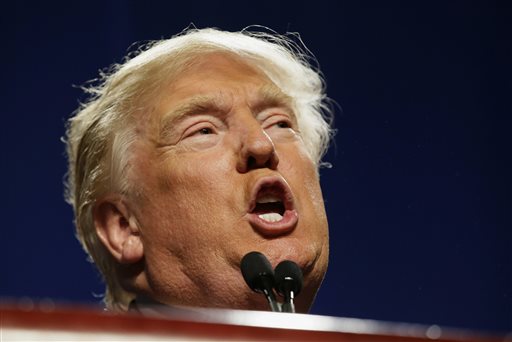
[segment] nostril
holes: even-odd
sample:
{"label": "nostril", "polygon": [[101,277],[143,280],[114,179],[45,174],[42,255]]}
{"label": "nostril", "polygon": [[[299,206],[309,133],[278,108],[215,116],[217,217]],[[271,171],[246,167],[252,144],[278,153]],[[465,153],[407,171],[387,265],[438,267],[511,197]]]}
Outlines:
{"label": "nostril", "polygon": [[261,168],[265,168],[274,169],[278,159],[274,152],[270,156],[266,156],[262,158],[259,159],[254,156],[250,156],[248,157],[246,162],[247,170],[249,170]]}
{"label": "nostril", "polygon": [[249,170],[253,169],[257,167],[257,163],[256,159],[252,156],[249,156],[247,160],[247,169]]}
{"label": "nostril", "polygon": [[276,169],[279,161],[273,143],[265,132],[265,134],[248,139],[242,141],[242,145],[240,147],[240,153],[237,168],[240,172],[247,172],[251,170],[263,168]]}

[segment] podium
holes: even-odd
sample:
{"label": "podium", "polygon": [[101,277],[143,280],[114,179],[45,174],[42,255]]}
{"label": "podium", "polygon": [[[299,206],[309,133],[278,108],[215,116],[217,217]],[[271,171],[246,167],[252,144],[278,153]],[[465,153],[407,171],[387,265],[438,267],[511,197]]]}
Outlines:
{"label": "podium", "polygon": [[423,341],[465,341],[469,342],[504,341],[505,337],[478,335],[467,331],[442,328],[436,325],[430,326],[389,323],[369,320],[311,315],[218,309],[180,308],[160,308],[143,313],[118,313],[105,311],[98,308],[66,306],[61,307],[43,306],[38,308],[15,305],[2,305],[0,309],[0,341],[348,341],[388,342]]}

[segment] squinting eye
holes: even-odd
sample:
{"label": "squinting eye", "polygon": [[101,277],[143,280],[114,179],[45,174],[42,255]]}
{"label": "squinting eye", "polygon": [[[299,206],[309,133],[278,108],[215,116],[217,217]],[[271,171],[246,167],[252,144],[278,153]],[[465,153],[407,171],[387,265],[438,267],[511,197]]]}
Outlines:
{"label": "squinting eye", "polygon": [[289,128],[291,127],[289,123],[284,121],[281,121],[277,123],[277,126],[280,128]]}
{"label": "squinting eye", "polygon": [[201,128],[201,129],[197,131],[197,133],[203,135],[212,134],[213,132],[214,131],[210,128],[208,128],[204,127],[206,128]]}

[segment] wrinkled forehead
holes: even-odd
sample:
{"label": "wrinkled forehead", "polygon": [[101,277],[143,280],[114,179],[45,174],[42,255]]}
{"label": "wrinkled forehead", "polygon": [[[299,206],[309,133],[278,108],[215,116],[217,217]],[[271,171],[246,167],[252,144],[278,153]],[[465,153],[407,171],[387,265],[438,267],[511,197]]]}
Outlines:
{"label": "wrinkled forehead", "polygon": [[248,56],[244,57],[238,55],[232,52],[224,51],[216,51],[207,53],[199,53],[189,57],[173,72],[168,79],[166,86],[167,89],[175,89],[188,83],[196,83],[193,85],[198,85],[197,90],[201,90],[201,85],[214,81],[225,81],[238,82],[239,84],[261,88],[260,93],[267,97],[271,96],[284,98],[286,91],[280,88],[272,79],[271,74],[280,73],[275,66],[271,68],[267,65],[271,61],[258,61]]}
{"label": "wrinkled forehead", "polygon": [[209,108],[214,108],[226,112],[236,102],[241,100],[246,102],[255,112],[270,107],[281,107],[293,112],[294,106],[293,98],[287,94],[279,87],[259,68],[251,62],[231,53],[216,52],[197,56],[171,75],[161,89],[156,105],[157,112],[168,119],[174,117],[178,117],[191,111],[202,111]]}

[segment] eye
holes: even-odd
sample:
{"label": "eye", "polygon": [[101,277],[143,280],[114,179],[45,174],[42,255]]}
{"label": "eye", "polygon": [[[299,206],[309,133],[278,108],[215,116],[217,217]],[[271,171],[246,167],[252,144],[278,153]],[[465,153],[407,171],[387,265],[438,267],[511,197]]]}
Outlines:
{"label": "eye", "polygon": [[287,121],[280,121],[276,123],[277,127],[282,128],[291,128],[290,122],[289,124]]}
{"label": "eye", "polygon": [[188,130],[189,131],[185,133],[185,137],[191,137],[198,136],[211,135],[216,133],[216,129],[209,124],[200,124],[199,127],[193,127]]}
{"label": "eye", "polygon": [[199,129],[195,134],[205,135],[210,134],[214,134],[213,129],[206,127]]}
{"label": "eye", "polygon": [[177,129],[182,131],[181,135],[176,144],[178,144],[184,148],[188,148],[197,151],[209,148],[215,146],[221,139],[226,130],[226,124],[220,119],[211,115],[197,115],[195,116],[191,115],[183,120]]}

